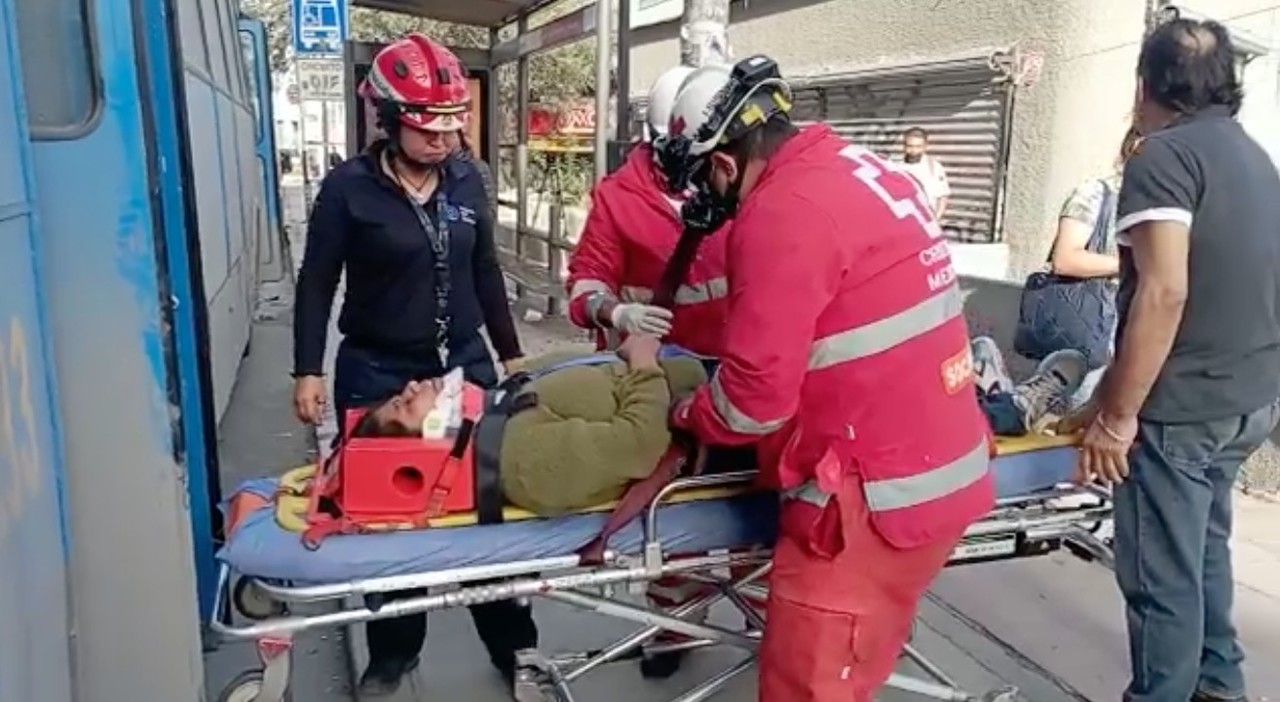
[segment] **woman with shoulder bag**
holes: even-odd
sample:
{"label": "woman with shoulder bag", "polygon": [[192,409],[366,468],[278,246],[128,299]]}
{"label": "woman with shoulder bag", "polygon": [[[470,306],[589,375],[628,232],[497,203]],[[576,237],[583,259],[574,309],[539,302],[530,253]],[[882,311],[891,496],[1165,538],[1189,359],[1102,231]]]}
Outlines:
{"label": "woman with shoulder bag", "polygon": [[1114,172],[1103,178],[1092,179],[1078,186],[1065,201],[1044,271],[1033,273],[1024,286],[1014,344],[1017,353],[1034,360],[1040,360],[1057,350],[1068,348],[1081,351],[1088,357],[1090,372],[1070,402],[1072,408],[1080,406],[1090,398],[1111,356],[1116,322],[1115,294],[1119,265],[1115,227],[1115,214],[1122,171],[1125,163],[1138,149],[1142,137],[1131,127],[1124,137]]}

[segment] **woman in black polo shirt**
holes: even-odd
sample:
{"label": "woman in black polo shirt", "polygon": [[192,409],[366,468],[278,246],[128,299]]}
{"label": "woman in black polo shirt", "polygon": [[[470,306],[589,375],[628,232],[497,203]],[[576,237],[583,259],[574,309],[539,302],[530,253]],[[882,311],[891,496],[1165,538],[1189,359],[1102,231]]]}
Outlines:
{"label": "woman in black polo shirt", "polygon": [[[493,220],[482,177],[471,162],[454,158],[450,133],[465,129],[471,100],[466,73],[455,55],[423,36],[412,34],[380,51],[360,92],[374,104],[387,138],[374,143],[367,152],[338,166],[324,179],[310,218],[305,254],[298,281],[295,317],[295,411],[302,422],[319,423],[325,400],[322,366],[330,310],[341,272],[346,271],[346,291],[338,327],[344,336],[335,361],[334,402],[340,424],[348,409],[375,403],[397,394],[408,381],[437,377],[458,366],[472,383],[487,387],[497,384],[496,368],[479,330],[483,326],[509,373],[522,357],[494,245]],[[393,692],[404,674],[416,665],[425,634],[425,614],[369,623],[370,664],[361,681],[361,694],[373,695]],[[472,607],[477,627],[495,664],[509,681],[514,673],[514,651],[536,645],[536,632],[529,610],[511,601]]]}

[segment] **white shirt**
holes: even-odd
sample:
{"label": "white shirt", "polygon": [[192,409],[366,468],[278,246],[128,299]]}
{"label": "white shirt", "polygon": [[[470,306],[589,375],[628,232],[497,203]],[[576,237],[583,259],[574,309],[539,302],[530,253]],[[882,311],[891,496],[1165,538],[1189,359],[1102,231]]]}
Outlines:
{"label": "white shirt", "polygon": [[940,162],[926,154],[917,163],[907,163],[901,160],[897,164],[900,169],[909,174],[920,183],[925,195],[936,212],[940,199],[950,196],[951,192],[945,170]]}

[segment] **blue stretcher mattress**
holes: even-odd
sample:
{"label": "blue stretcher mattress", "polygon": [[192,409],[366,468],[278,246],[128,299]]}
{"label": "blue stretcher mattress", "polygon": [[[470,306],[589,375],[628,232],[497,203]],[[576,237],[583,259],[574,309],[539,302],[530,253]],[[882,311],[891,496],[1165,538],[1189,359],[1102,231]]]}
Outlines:
{"label": "blue stretcher mattress", "polygon": [[[273,508],[267,507],[248,514],[218,554],[219,560],[241,574],[302,585],[321,584],[563,556],[573,553],[598,533],[608,516],[607,512],[569,515],[552,519],[362,535],[338,535],[327,538],[315,552],[304,548],[299,534],[283,530],[275,520]],[[778,500],[771,492],[668,505],[660,510],[658,526],[665,550],[676,553],[772,544],[775,534]],[[1070,480],[1074,468],[1075,448],[1057,447],[1000,456],[993,463],[998,495],[1003,498],[1031,495]],[[638,519],[614,535],[609,546],[627,553],[638,552],[644,535]],[[238,487],[270,498],[277,486],[274,479],[249,480]]]}

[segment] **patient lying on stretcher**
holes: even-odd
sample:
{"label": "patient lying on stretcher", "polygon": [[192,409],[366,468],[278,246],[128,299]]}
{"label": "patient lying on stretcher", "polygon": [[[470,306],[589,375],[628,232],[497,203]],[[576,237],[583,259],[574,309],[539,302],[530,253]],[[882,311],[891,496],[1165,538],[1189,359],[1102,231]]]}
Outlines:
{"label": "patient lying on stretcher", "polygon": [[[670,404],[708,380],[701,360],[682,354],[660,359],[658,340],[634,335],[618,350],[618,361],[572,365],[578,354],[559,352],[532,359],[527,366],[532,373],[571,362],[524,385],[515,406],[521,408],[508,419],[501,439],[500,460],[501,486],[506,501],[541,516],[553,516],[619,499],[632,482],[649,477],[672,441],[667,422]],[[972,341],[976,386],[979,400],[995,435],[1018,436],[1034,431],[1042,419],[1075,393],[1087,370],[1083,355],[1066,350],[1047,357],[1032,376],[1015,386],[993,339],[979,336]],[[399,395],[369,409],[352,430],[353,437],[408,437],[421,435],[422,422],[434,405],[438,383],[410,382]],[[720,453],[721,460],[747,458],[740,453]],[[749,465],[734,465],[731,469],[750,469]]]}
{"label": "patient lying on stretcher", "polygon": [[[658,340],[634,335],[618,350],[619,360],[602,364],[570,365],[538,377],[537,371],[566,362],[582,354],[552,353],[528,361],[527,369],[536,377],[520,389],[516,412],[507,420],[501,442],[500,458],[501,488],[508,503],[543,516],[552,516],[605,503],[620,497],[631,482],[649,477],[672,441],[667,421],[671,403],[707,381],[706,370],[697,358],[679,355],[660,359]],[[400,394],[368,410],[352,430],[352,437],[388,437],[421,435],[421,425],[435,402],[437,384],[410,382]]]}

